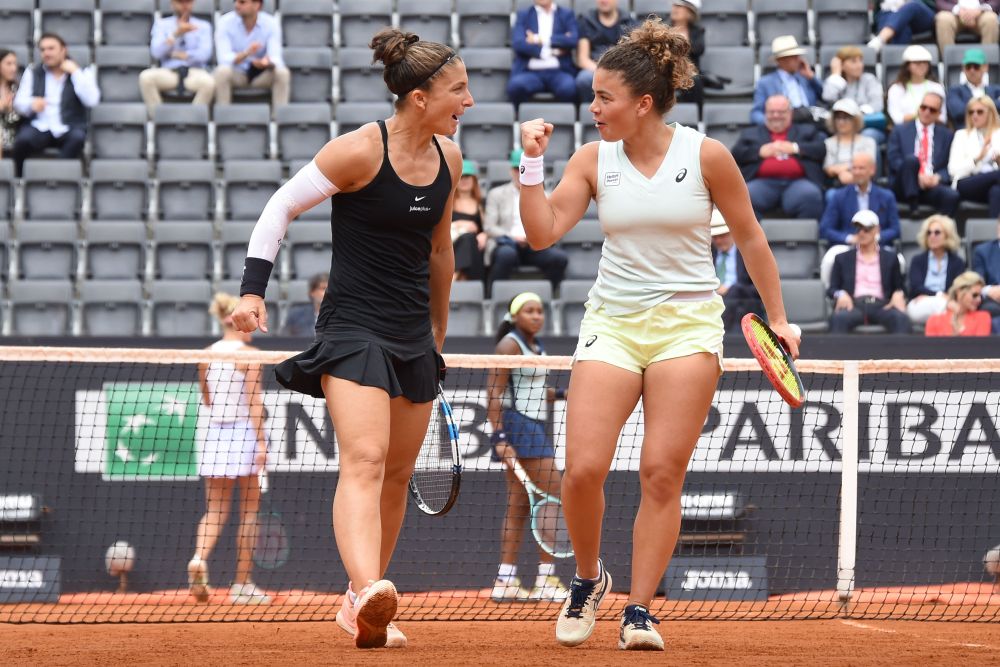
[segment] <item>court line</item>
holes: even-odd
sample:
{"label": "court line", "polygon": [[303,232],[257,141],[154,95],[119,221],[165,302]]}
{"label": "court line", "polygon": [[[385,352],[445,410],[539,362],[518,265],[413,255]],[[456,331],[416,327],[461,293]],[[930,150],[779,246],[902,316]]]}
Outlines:
{"label": "court line", "polygon": [[[958,642],[919,635],[921,639],[928,640],[949,645],[970,648],[979,648],[992,650],[996,650],[996,647],[984,644]],[[896,630],[876,627],[850,620],[841,619],[841,623],[855,628],[890,634],[901,634]],[[918,637],[918,635],[912,635],[909,633],[901,633],[911,637]]]}

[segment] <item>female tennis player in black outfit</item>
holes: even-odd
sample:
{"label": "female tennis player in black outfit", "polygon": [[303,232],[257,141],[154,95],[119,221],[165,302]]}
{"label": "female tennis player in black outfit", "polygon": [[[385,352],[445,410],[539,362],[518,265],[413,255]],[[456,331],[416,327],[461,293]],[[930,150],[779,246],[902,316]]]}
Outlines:
{"label": "female tennis player in black outfit", "polygon": [[393,583],[382,579],[390,560],[404,516],[408,480],[425,434],[443,362],[439,353],[445,337],[454,260],[450,235],[451,203],[462,169],[461,149],[443,136],[454,134],[463,111],[473,105],[464,64],[453,50],[439,43],[420,41],[416,35],[386,28],[373,37],[374,60],[384,63],[384,81],[397,98],[394,115],[332,140],[270,199],[253,232],[245,265],[240,304],[232,318],[241,331],[267,330],[267,315],[262,298],[278,247],[292,218],[332,195],[333,258],[328,288],[318,316],[315,341],[308,350],[276,366],[277,379],[284,387],[325,399],[340,443],[340,473],[333,505],[333,525],[339,552],[351,582],[337,619],[340,626],[354,635],[357,647],[405,646],[406,638],[391,623],[398,601]]}

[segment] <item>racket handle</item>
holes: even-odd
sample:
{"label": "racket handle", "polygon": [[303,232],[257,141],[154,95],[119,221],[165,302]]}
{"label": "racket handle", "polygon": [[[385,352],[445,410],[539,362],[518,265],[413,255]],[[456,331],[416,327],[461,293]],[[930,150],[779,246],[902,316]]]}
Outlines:
{"label": "racket handle", "polygon": [[269,482],[268,475],[266,469],[261,469],[258,473],[258,480],[260,492],[262,494],[267,494],[269,490]]}

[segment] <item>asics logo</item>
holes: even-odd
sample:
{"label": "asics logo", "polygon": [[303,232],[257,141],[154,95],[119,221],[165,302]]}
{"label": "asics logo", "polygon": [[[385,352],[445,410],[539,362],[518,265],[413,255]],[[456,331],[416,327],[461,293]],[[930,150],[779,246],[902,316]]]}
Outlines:
{"label": "asics logo", "polygon": [[426,196],[421,196],[419,197],[415,197],[414,201],[417,202],[419,202],[426,198]]}
{"label": "asics logo", "polygon": [[679,183],[683,181],[687,174],[687,170],[686,168],[682,168],[678,173],[675,179],[676,182]]}
{"label": "asics logo", "polygon": [[597,335],[592,335],[587,341],[584,346],[588,348],[593,345],[596,341],[598,337]]}

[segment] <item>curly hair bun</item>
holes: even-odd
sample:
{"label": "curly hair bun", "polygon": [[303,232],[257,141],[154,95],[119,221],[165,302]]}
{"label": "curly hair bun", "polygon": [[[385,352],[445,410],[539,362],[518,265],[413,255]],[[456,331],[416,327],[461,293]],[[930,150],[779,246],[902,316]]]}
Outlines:
{"label": "curly hair bun", "polygon": [[647,19],[623,38],[621,42],[633,45],[647,52],[661,75],[669,78],[675,91],[691,88],[696,70],[688,58],[690,43],[682,33],[663,22],[660,17],[654,16]]}
{"label": "curly hair bun", "polygon": [[419,36],[413,33],[405,32],[395,28],[384,28],[374,35],[368,46],[374,51],[373,62],[382,62],[387,69],[404,60],[408,48],[413,44],[419,41]]}

